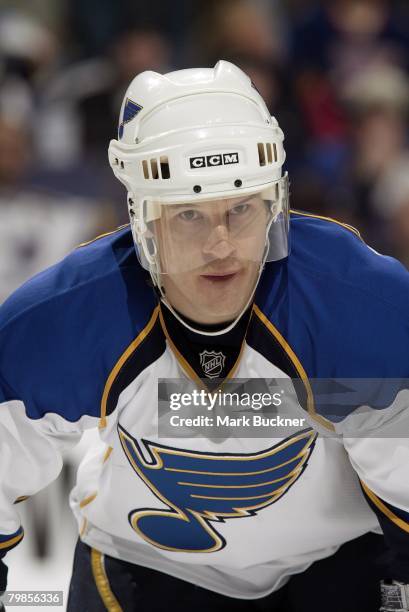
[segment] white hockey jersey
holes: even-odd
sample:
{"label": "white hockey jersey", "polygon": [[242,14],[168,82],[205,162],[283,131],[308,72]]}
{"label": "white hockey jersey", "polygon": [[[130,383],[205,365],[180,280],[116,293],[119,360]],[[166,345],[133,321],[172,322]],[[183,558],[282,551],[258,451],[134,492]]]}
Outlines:
{"label": "white hockey jersey", "polygon": [[[85,429],[98,426],[100,443],[84,457],[70,500],[83,541],[106,554],[167,573],[232,597],[259,598],[282,586],[292,574],[304,571],[315,560],[331,555],[343,543],[381,526],[394,553],[394,576],[409,583],[409,413],[409,274],[396,260],[375,253],[347,226],[301,213],[291,213],[292,254],[285,260],[266,265],[252,306],[233,330],[218,337],[187,331],[157,299],[146,272],[139,266],[128,226],[79,248],[60,263],[27,282],[0,308],[0,551],[6,552],[20,541],[24,534],[14,503],[46,486],[61,470],[61,449],[77,441]],[[309,421],[295,433],[283,439],[279,430],[264,438],[232,436],[210,439],[199,431],[187,438],[158,437],[158,379],[204,378],[202,352],[223,352],[221,378],[297,380],[301,385],[296,410]],[[313,380],[363,379],[373,381],[346,401],[338,402],[336,410],[316,395]]]}

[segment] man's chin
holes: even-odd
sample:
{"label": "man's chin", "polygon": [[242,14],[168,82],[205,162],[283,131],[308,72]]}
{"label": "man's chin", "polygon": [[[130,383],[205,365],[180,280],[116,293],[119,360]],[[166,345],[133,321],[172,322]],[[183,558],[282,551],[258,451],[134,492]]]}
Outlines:
{"label": "man's chin", "polygon": [[239,316],[240,312],[226,312],[216,313],[203,313],[200,315],[196,315],[192,321],[197,323],[201,325],[221,325],[225,323],[226,326],[233,322]]}
{"label": "man's chin", "polygon": [[229,304],[216,305],[210,303],[202,304],[200,309],[197,309],[194,319],[203,324],[220,324],[224,322],[229,323],[236,319],[241,313],[245,306],[245,302],[238,305],[236,302]]}

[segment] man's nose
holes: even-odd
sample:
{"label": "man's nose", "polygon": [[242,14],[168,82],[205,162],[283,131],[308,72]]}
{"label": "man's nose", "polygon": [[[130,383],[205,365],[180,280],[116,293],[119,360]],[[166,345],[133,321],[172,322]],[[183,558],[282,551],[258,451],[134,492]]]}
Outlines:
{"label": "man's nose", "polygon": [[236,248],[231,242],[228,229],[227,229],[226,225],[220,224],[212,229],[202,249],[205,255],[218,259],[224,259],[230,256],[235,252]]}

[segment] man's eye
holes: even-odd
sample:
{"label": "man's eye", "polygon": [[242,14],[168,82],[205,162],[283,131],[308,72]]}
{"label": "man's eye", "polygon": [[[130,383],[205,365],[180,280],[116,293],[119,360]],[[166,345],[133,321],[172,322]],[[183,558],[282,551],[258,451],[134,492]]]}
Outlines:
{"label": "man's eye", "polygon": [[197,220],[200,218],[200,214],[195,210],[189,209],[178,214],[178,217],[184,221],[192,221]]}
{"label": "man's eye", "polygon": [[245,214],[248,210],[250,206],[248,203],[244,203],[236,206],[230,209],[228,213],[230,215],[241,215]]}

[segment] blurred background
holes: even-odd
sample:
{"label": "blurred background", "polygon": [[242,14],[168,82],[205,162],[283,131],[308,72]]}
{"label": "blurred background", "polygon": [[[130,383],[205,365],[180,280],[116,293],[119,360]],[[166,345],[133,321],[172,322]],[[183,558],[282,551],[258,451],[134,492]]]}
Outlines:
{"label": "blurred background", "polygon": [[[409,2],[403,0],[177,0],[146,3],[135,0],[0,0],[0,303],[27,278],[61,258],[77,244],[127,222],[125,192],[112,175],[107,160],[107,144],[116,133],[120,105],[128,83],[138,72],[148,69],[163,72],[196,66],[213,66],[219,58],[233,61],[249,74],[284,130],[292,208],[329,216],[358,227],[364,239],[378,251],[396,257],[409,268]],[[65,501],[82,451],[90,443],[93,433],[68,458],[61,479],[33,499],[20,504],[27,535],[22,544],[9,554],[10,588],[66,588],[76,531]]]}

